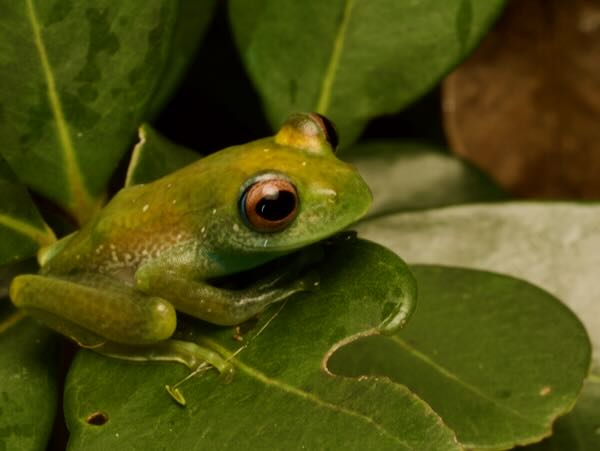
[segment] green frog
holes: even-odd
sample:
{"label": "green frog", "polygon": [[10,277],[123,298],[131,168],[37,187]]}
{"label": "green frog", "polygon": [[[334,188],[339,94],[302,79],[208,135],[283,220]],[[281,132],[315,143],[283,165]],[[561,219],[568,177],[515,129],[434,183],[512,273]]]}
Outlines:
{"label": "green frog", "polygon": [[113,357],[141,361],[174,361],[194,368],[207,362],[222,372],[230,372],[230,365],[220,355],[198,344],[171,338],[176,328],[178,311],[217,325],[237,325],[260,313],[270,305],[319,285],[314,273],[297,271],[311,259],[299,255],[242,289],[229,289],[211,283],[214,279],[255,268],[331,236],[357,220],[366,212],[371,202],[371,192],[356,170],[336,157],[337,138],[333,124],[316,112],[291,115],[275,136],[221,150],[153,182],[127,187],[118,192],[96,217],[78,231],[41,250],[37,256],[41,267],[38,275],[22,275],[15,278],[10,287],[11,302],[32,316],[83,346]]}

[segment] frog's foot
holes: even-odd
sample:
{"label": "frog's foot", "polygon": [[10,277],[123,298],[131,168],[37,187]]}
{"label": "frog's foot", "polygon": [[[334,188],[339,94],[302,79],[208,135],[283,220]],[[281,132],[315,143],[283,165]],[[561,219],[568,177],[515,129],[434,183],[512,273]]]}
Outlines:
{"label": "frog's foot", "polygon": [[140,346],[131,346],[108,342],[99,347],[94,349],[97,352],[112,357],[131,361],[146,362],[175,362],[183,364],[193,371],[199,373],[201,370],[209,368],[207,364],[218,370],[222,381],[227,383],[231,381],[234,373],[233,366],[217,352],[201,346],[196,343],[171,339],[150,345]]}
{"label": "frog's foot", "polygon": [[217,325],[236,325],[240,324],[266,309],[271,304],[282,301],[297,293],[318,288],[318,276],[316,272],[310,271],[302,276],[289,282],[287,271],[282,270],[262,279],[243,289],[228,289],[217,287],[206,282],[193,280],[160,266],[141,267],[136,274],[136,286],[142,291],[167,297],[177,310]]}
{"label": "frog's foot", "polygon": [[132,345],[152,344],[169,338],[174,332],[176,325],[176,314],[172,305],[164,299],[144,294],[109,277],[96,274],[80,274],[60,278],[37,275],[20,275],[15,278],[10,287],[10,296],[13,303],[18,307],[60,333],[90,347],[105,342],[115,342]]}
{"label": "frog's foot", "polygon": [[83,274],[61,278],[33,275],[24,275],[16,277],[10,287],[10,295],[13,303],[45,324],[84,347],[108,356],[135,361],[162,361],[179,362],[194,370],[205,361],[215,367],[226,379],[230,377],[231,367],[219,354],[193,343],[169,339],[176,328],[176,314],[171,304],[161,298],[146,295],[113,279],[102,275]]}

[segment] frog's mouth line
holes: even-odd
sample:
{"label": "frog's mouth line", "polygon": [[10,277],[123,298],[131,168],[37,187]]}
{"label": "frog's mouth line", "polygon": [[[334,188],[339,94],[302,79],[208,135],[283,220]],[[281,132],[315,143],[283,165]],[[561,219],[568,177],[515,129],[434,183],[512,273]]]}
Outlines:
{"label": "frog's mouth line", "polygon": [[303,276],[323,259],[327,246],[332,243],[348,241],[356,239],[357,235],[355,231],[346,230],[330,235],[319,241],[311,243],[296,250],[275,258],[255,267],[224,276],[215,277],[207,280],[213,286],[235,290],[247,288],[258,281],[266,279],[275,272],[281,272],[281,268],[289,268],[289,275],[281,279],[282,284],[288,283]]}
{"label": "frog's mouth line", "polygon": [[[297,250],[275,258],[253,268],[222,276],[211,278],[206,281],[216,287],[231,290],[242,290],[248,288],[260,280],[265,280],[276,271],[281,271],[281,268],[292,266],[295,261],[304,248]],[[293,274],[297,277],[301,276],[308,268],[303,268],[299,273]],[[286,282],[293,279],[292,274],[289,278],[285,278]]]}

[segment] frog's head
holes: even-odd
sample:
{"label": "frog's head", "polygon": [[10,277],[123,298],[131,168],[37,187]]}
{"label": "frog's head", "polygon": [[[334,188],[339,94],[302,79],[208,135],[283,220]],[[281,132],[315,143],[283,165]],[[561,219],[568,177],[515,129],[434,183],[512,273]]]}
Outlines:
{"label": "frog's head", "polygon": [[228,198],[235,198],[235,208],[230,204],[235,213],[226,218],[227,238],[222,240],[221,251],[225,246],[231,255],[253,255],[262,260],[290,252],[328,237],[345,228],[365,214],[372,201],[370,190],[355,168],[336,157],[338,138],[333,124],[327,118],[315,113],[300,113],[290,117],[274,137],[263,139],[247,144],[230,148],[225,151],[228,163],[227,178],[232,187]]}

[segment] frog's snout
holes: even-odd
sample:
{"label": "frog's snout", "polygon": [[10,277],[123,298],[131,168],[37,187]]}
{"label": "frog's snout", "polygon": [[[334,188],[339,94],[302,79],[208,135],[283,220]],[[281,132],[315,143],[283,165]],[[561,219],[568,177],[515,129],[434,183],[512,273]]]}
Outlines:
{"label": "frog's snout", "polygon": [[353,204],[352,207],[355,211],[356,219],[357,220],[364,216],[368,211],[372,204],[373,200],[373,195],[368,185],[360,175],[357,169],[349,164],[354,176],[353,178],[354,182],[349,190],[349,201]]}

